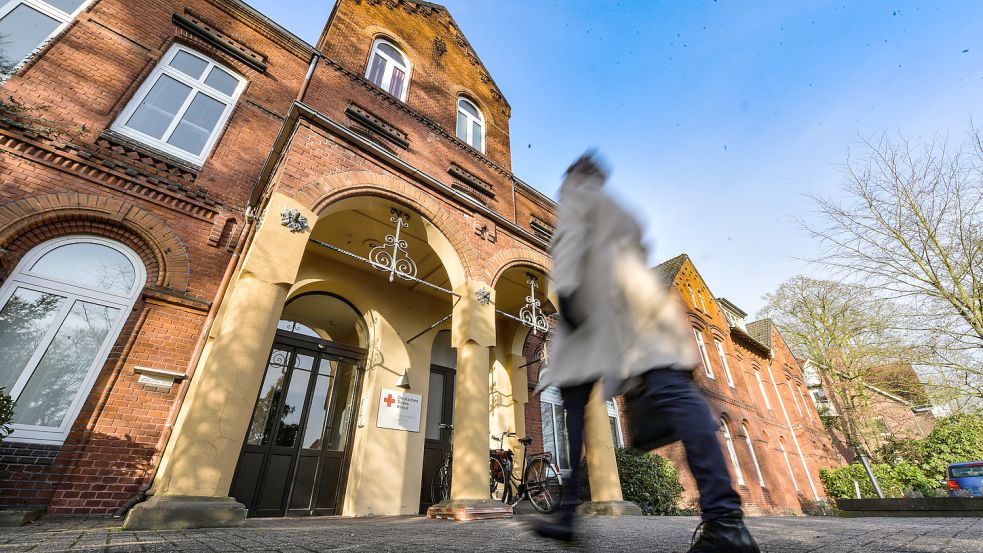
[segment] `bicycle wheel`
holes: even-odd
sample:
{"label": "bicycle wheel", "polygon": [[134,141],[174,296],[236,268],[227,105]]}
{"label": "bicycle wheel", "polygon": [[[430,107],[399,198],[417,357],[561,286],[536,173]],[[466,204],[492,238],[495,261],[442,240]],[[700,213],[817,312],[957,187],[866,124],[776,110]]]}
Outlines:
{"label": "bicycle wheel", "polygon": [[431,495],[432,503],[436,504],[449,499],[450,491],[450,468],[448,463],[444,462],[437,467],[433,475],[431,483]]}
{"label": "bicycle wheel", "polygon": [[495,500],[507,503],[509,498],[508,481],[508,475],[501,461],[495,457],[489,457],[489,487],[490,497]]}
{"label": "bicycle wheel", "polygon": [[551,513],[556,510],[560,503],[562,492],[560,478],[553,466],[544,459],[533,459],[527,467],[524,476],[526,488],[530,502],[536,510],[542,513]]}

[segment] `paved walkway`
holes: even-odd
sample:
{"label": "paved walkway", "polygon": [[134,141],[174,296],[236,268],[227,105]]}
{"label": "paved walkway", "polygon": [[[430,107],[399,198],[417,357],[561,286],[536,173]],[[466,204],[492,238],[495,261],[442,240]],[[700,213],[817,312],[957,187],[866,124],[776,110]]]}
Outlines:
{"label": "paved walkway", "polygon": [[[278,552],[315,552],[348,551],[415,553],[428,551],[507,552],[520,551],[659,552],[686,551],[697,519],[690,517],[628,517],[585,520],[584,528],[591,536],[575,547],[564,547],[531,536],[524,525],[531,519],[525,516],[511,520],[458,524],[415,517],[387,518],[250,519],[244,528],[183,531],[123,532],[117,520],[49,517],[33,525],[17,529],[0,528],[0,552],[231,552],[235,551]],[[847,519],[812,517],[759,517],[748,520],[753,532],[766,552],[922,552],[983,553],[983,518],[883,518]]]}

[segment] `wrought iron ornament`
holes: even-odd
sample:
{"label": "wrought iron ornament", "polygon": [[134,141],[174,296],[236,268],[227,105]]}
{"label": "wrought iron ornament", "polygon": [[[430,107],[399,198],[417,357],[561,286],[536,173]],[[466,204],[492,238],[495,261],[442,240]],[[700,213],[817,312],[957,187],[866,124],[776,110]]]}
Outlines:
{"label": "wrought iron ornament", "polygon": [[308,219],[296,209],[285,208],[281,213],[281,225],[285,226],[292,232],[300,232],[306,230],[308,227]]}
{"label": "wrought iron ornament", "polygon": [[401,230],[408,227],[408,215],[394,208],[391,211],[391,222],[395,224],[395,232],[386,236],[383,243],[370,249],[368,259],[374,268],[389,273],[389,282],[393,282],[395,277],[407,280],[416,280],[417,267],[414,261],[409,257],[407,242],[401,238]]}
{"label": "wrought iron ornament", "polygon": [[519,318],[523,324],[532,328],[534,332],[540,332],[547,333],[550,329],[547,319],[541,308],[541,301],[536,298],[536,290],[538,287],[538,280],[536,276],[529,274],[527,282],[530,287],[530,294],[526,299],[526,305],[519,311]]}

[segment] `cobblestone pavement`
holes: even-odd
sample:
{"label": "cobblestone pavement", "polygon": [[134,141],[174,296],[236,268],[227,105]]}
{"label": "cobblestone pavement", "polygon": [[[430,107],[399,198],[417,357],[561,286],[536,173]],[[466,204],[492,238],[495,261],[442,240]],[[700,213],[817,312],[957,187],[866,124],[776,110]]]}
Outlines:
{"label": "cobblestone pavement", "polygon": [[[243,528],[147,532],[123,532],[115,520],[48,517],[28,527],[0,529],[0,553],[17,552],[231,552],[235,551],[302,552],[348,551],[418,553],[424,551],[596,551],[665,552],[686,550],[697,519],[690,517],[632,517],[587,519],[582,526],[589,537],[573,548],[532,537],[525,527],[531,517],[524,516],[509,520],[460,524],[414,517],[384,518],[250,519]],[[855,519],[788,517],[758,517],[749,519],[749,525],[765,552],[983,552],[983,518],[877,518]]]}

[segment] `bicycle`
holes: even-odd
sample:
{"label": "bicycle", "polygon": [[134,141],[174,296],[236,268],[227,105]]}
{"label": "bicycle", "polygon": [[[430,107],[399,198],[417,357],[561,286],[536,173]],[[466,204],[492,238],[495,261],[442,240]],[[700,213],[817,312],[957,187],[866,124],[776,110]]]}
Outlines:
{"label": "bicycle", "polygon": [[449,443],[451,447],[444,457],[443,462],[438,465],[433,475],[431,482],[431,498],[434,505],[450,498],[453,442],[454,427],[450,424],[440,423],[437,428],[450,431]]}
{"label": "bicycle", "polygon": [[533,439],[527,436],[518,440],[523,447],[522,462],[517,478],[514,472],[514,453],[504,448],[505,437],[516,437],[515,432],[504,432],[499,436],[490,436],[499,442],[499,449],[492,450],[490,461],[490,481],[492,498],[500,500],[514,508],[523,499],[528,499],[536,510],[545,514],[554,512],[560,504],[563,481],[551,462],[552,452],[529,453],[528,448]]}

